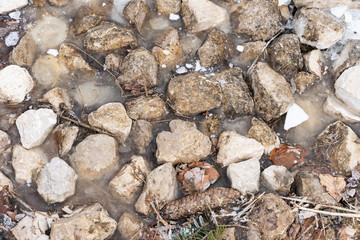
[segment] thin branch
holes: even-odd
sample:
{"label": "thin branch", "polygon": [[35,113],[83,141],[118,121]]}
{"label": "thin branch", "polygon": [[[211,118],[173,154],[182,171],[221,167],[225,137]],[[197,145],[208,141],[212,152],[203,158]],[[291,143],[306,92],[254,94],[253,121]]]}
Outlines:
{"label": "thin branch", "polygon": [[296,206],[297,208],[302,210],[316,213],[321,214],[332,216],[344,217],[351,218],[360,218],[360,214],[341,213],[325,211],[312,209],[310,208],[302,207],[296,204]]}
{"label": "thin branch", "polygon": [[150,204],[157,216],[159,221],[165,226],[169,226],[169,225],[161,216],[155,206],[153,202],[150,202]]}

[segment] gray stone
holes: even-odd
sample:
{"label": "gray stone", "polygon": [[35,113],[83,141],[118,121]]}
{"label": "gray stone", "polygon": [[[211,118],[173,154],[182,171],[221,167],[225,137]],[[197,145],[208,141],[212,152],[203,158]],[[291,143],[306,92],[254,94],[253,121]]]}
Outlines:
{"label": "gray stone", "polygon": [[158,13],[169,15],[170,13],[174,13],[175,14],[180,12],[181,6],[181,0],[155,0],[156,5]]}
{"label": "gray stone", "polygon": [[305,72],[299,72],[294,76],[293,81],[294,82],[296,87],[296,91],[301,94],[307,89],[319,80],[319,77],[316,75],[311,73]]}
{"label": "gray stone", "polygon": [[85,60],[77,49],[70,44],[66,43],[62,43],[60,47],[59,54],[59,60],[61,64],[65,65],[68,70],[72,72],[77,71],[82,71],[95,72],[95,71]]}
{"label": "gray stone", "polygon": [[73,22],[72,25],[75,34],[79,34],[84,33],[90,29],[95,27],[101,23],[102,21],[106,19],[106,17],[105,16],[94,12],[92,9],[85,7],[86,8],[82,8],[77,12]]}
{"label": "gray stone", "polygon": [[264,148],[264,153],[268,155],[269,155],[271,151],[275,148],[279,147],[280,143],[279,137],[276,134],[265,122],[259,119],[255,118],[253,118],[251,122],[252,125],[248,132],[248,136],[256,140],[262,144]]}
{"label": "gray stone", "polygon": [[134,122],[134,123],[130,134],[133,141],[134,146],[137,152],[141,154],[145,154],[146,150],[147,147],[153,138],[152,129],[152,125],[151,123],[144,120],[138,120]]}
{"label": "gray stone", "polygon": [[45,99],[51,104],[56,112],[57,112],[63,108],[64,107],[70,109],[72,108],[72,105],[70,101],[71,101],[66,89],[60,88],[54,88],[45,93],[44,98]]}
{"label": "gray stone", "polygon": [[292,184],[294,181],[292,174],[288,171],[286,167],[282,166],[272,165],[265,169],[264,170],[261,174],[261,184],[270,191],[274,191],[282,195],[286,196],[290,192],[290,188]]}
{"label": "gray stone", "polygon": [[333,116],[344,122],[353,123],[355,123],[360,122],[360,118],[359,114],[357,114],[353,113],[351,109],[343,102],[339,99],[334,96],[328,96],[326,100],[323,105],[323,111],[327,114],[331,116]]}
{"label": "gray stone", "polygon": [[141,221],[138,217],[133,215],[133,214],[125,212],[121,216],[118,222],[118,226],[117,228],[119,232],[124,238],[125,239],[129,239],[142,236],[141,235],[142,229],[144,224]]}
{"label": "gray stone", "polygon": [[79,130],[80,129],[76,126],[72,126],[64,124],[60,124],[54,129],[53,134],[58,144],[59,148],[59,155],[62,156],[66,155],[71,149],[77,137]]}
{"label": "gray stone", "polygon": [[149,96],[147,97],[144,95],[137,98],[131,100],[126,103],[125,107],[130,118],[134,119],[135,120],[148,120],[146,121],[158,120],[165,116],[167,113],[167,111],[165,103],[159,96]]}
{"label": "gray stone", "polygon": [[29,33],[28,33],[22,37],[18,44],[13,50],[11,54],[12,60],[19,66],[32,66],[35,55],[36,49],[36,44],[31,34]]}
{"label": "gray stone", "polygon": [[12,11],[16,9],[20,9],[28,5],[28,0],[10,0],[12,1],[4,0],[0,0],[0,14],[3,14]]}
{"label": "gray stone", "polygon": [[332,66],[333,72],[335,76],[336,77],[337,77],[345,70],[351,67],[358,65],[360,65],[360,40],[349,40],[345,45],[341,51],[339,58],[334,61],[333,60]]}
{"label": "gray stone", "polygon": [[149,12],[149,8],[145,0],[131,0],[125,8],[123,12],[124,16],[128,20],[130,24],[134,24],[139,33],[140,32],[141,32],[142,27],[146,17]]}
{"label": "gray stone", "polygon": [[260,163],[258,159],[251,159],[249,160],[230,164],[227,169],[227,175],[231,182],[231,187],[239,191],[245,195],[248,193],[254,193],[259,190],[260,170]]}

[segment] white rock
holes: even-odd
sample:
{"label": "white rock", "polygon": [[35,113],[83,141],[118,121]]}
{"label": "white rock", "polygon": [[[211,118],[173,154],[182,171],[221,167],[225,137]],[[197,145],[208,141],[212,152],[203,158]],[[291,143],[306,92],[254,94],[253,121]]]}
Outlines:
{"label": "white rock", "polygon": [[0,131],[0,156],[2,155],[6,155],[10,153],[11,151],[11,140],[8,134],[5,132],[1,130]]}
{"label": "white rock", "polygon": [[12,189],[13,187],[11,180],[8,178],[0,171],[0,192],[3,186],[9,186],[9,189]]}
{"label": "white rock", "polygon": [[18,117],[16,121],[16,125],[18,129],[21,138],[21,142],[23,147],[29,149],[36,147],[42,144],[52,130],[55,125],[57,121],[57,116],[52,110],[48,109],[39,109],[37,110],[29,110],[25,112]]}
{"label": "white rock", "polygon": [[303,109],[295,103],[288,109],[286,116],[284,127],[285,130],[289,130],[289,129],[297,126],[309,119],[309,117]]}
{"label": "white rock", "polygon": [[65,104],[65,108],[66,107],[70,109],[72,108],[72,106],[70,102],[70,98],[65,89],[59,88],[54,88],[45,93],[44,98],[54,107],[55,111],[59,111],[60,109],[61,104]]}
{"label": "white rock", "polygon": [[142,236],[140,235],[139,235],[143,226],[143,223],[135,216],[129,213],[124,213],[120,218],[118,224],[118,230],[122,236],[126,239],[130,239],[137,236]]}
{"label": "white rock", "polygon": [[63,124],[59,124],[54,130],[54,134],[61,134],[57,136],[54,137],[59,137],[57,140],[60,145],[59,154],[62,156],[67,154],[71,149],[77,137],[79,130],[80,129],[76,126],[71,126]]}
{"label": "white rock", "polygon": [[230,164],[227,169],[227,175],[232,183],[231,187],[240,191],[242,194],[253,193],[257,192],[259,190],[260,168],[260,164],[259,160],[255,159],[251,159],[243,162],[235,163]]}
{"label": "white rock", "polygon": [[47,203],[63,202],[67,198],[75,193],[75,187],[77,178],[78,178],[74,170],[64,161],[57,157],[53,157],[50,162],[46,164],[40,173],[38,178],[36,182],[37,184],[37,190]]}
{"label": "white rock", "polygon": [[272,165],[264,170],[261,174],[261,182],[268,190],[272,191],[276,191],[276,192],[281,194],[286,195],[289,193],[290,189],[291,186],[294,181],[292,174],[288,171],[286,167],[282,166]]}
{"label": "white rock", "polygon": [[335,117],[342,121],[352,123],[360,122],[360,115],[357,115],[352,112],[344,102],[334,96],[328,96],[328,97],[324,103],[323,107],[323,111],[327,114]]}
{"label": "white rock", "polygon": [[264,148],[263,145],[254,139],[245,137],[240,135],[233,131],[224,131],[220,136],[218,145],[219,149],[216,162],[220,164],[223,167],[230,165],[230,164],[251,159],[259,160],[264,152]]}
{"label": "white rock", "polygon": [[19,103],[23,101],[25,97],[25,95],[29,93],[32,89],[34,87],[34,83],[32,78],[26,69],[15,65],[11,65],[6,67],[0,71],[0,102],[6,102],[8,101],[12,103]]}
{"label": "white rock", "polygon": [[4,13],[12,11],[16,9],[19,9],[24,7],[28,4],[28,0],[0,0],[0,14],[4,14]]}
{"label": "white rock", "polygon": [[324,61],[323,58],[322,52],[319,50],[313,50],[303,56],[304,60],[305,68],[306,68],[308,72],[312,73],[319,77],[321,80],[323,73],[322,75],[323,61]]}

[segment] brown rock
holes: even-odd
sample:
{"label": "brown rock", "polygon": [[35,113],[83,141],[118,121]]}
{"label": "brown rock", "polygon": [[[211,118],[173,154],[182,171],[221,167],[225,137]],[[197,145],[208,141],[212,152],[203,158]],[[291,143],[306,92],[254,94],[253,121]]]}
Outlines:
{"label": "brown rock", "polygon": [[31,66],[33,62],[35,55],[36,49],[36,45],[34,40],[31,34],[29,33],[22,38],[18,44],[13,50],[11,54],[11,56],[15,63],[20,66]]}
{"label": "brown rock", "polygon": [[303,55],[304,63],[305,65],[305,69],[309,72],[315,75],[316,75],[317,78],[321,79],[323,75],[324,61],[324,59],[321,51],[319,50],[313,50]]}
{"label": "brown rock", "polygon": [[67,4],[68,4],[69,0],[49,0],[50,4],[56,6],[63,6]]}
{"label": "brown rock", "polygon": [[74,29],[75,34],[80,34],[85,32],[92,28],[96,27],[98,25],[104,20],[107,18],[104,15],[100,15],[94,12],[92,9],[88,8],[81,8],[77,13],[72,24],[72,28]]}
{"label": "brown rock", "polygon": [[251,65],[258,56],[258,61],[265,61],[268,55],[267,49],[265,48],[266,44],[266,42],[258,41],[254,42],[251,42],[243,43],[242,45],[244,48],[243,53],[242,51],[239,55],[239,64],[243,69],[247,70]]}
{"label": "brown rock", "polygon": [[309,153],[307,150],[297,146],[293,147],[292,146],[288,146],[285,144],[280,144],[279,148],[275,148],[271,151],[269,159],[271,160],[274,165],[278,165],[283,166],[289,169],[295,165],[298,165],[303,163],[305,159],[305,158]]}
{"label": "brown rock", "polygon": [[167,14],[173,13],[175,14],[180,12],[181,6],[181,0],[157,0],[155,1],[157,9],[157,10],[159,13],[169,15]]}
{"label": "brown rock", "polygon": [[123,13],[125,17],[129,22],[130,24],[134,24],[139,33],[140,31],[141,33],[141,29],[146,17],[149,12],[149,8],[145,0],[131,0],[125,8]]}
{"label": "brown rock", "polygon": [[129,117],[135,120],[139,120],[139,119],[151,121],[152,120],[158,120],[162,118],[162,117],[166,115],[167,111],[165,104],[165,103],[160,97],[156,96],[151,96],[147,97],[143,95],[135,99],[128,101],[125,106]]}
{"label": "brown rock", "polygon": [[347,69],[354,66],[359,65],[360,65],[360,40],[349,40],[345,45],[341,51],[340,57],[332,63],[333,69],[333,74],[334,72],[336,78],[339,77],[342,72]]}
{"label": "brown rock", "polygon": [[109,53],[105,58],[105,62],[106,68],[107,69],[114,71],[119,71],[120,61],[121,63],[121,57],[118,55],[113,53]]}
{"label": "brown rock", "polygon": [[136,216],[132,214],[125,212],[127,213],[122,214],[118,222],[118,226],[117,228],[121,235],[126,239],[130,239],[138,236],[139,238],[141,235],[141,229],[143,228],[143,224],[140,219]]}
{"label": "brown rock", "polygon": [[79,70],[84,71],[95,72],[95,71],[85,60],[76,48],[71,45],[71,44],[64,43],[60,45],[59,56],[60,63],[64,64],[67,68],[67,69],[71,71],[75,71]]}
{"label": "brown rock", "polygon": [[151,123],[144,120],[138,120],[134,122],[130,135],[133,141],[134,146],[137,152],[141,153],[139,154],[144,154],[146,151],[146,149],[149,144],[153,138],[152,129],[152,125]]}
{"label": "brown rock", "polygon": [[314,74],[306,72],[298,72],[293,79],[294,82],[296,86],[296,91],[301,94],[309,87],[313,85],[315,82],[319,80],[318,76],[317,76]]}

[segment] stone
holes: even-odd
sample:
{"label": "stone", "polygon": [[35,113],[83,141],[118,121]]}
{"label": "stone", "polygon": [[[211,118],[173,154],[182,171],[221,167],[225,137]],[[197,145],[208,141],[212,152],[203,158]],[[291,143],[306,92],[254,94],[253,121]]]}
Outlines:
{"label": "stone", "polygon": [[71,196],[75,193],[75,186],[77,178],[78,178],[74,170],[63,160],[57,157],[53,157],[42,169],[36,181],[37,185],[37,190],[47,203],[51,204],[65,201],[65,199]]}
{"label": "stone", "polygon": [[206,0],[183,0],[181,7],[181,15],[185,25],[186,31],[190,33],[196,33],[210,29],[215,27],[226,21],[228,18],[227,10],[219,6],[210,1]]}
{"label": "stone", "polygon": [[264,154],[269,155],[272,150],[279,147],[280,143],[279,137],[276,135],[275,131],[270,128],[265,122],[261,120],[256,118],[252,118],[251,122],[252,126],[250,128],[248,132],[248,137],[252,138],[259,142],[263,145],[264,149]]}
{"label": "stone", "polygon": [[319,77],[316,75],[312,73],[304,72],[303,71],[298,73],[294,76],[293,81],[294,82],[296,87],[296,91],[300,94],[301,94],[307,89],[319,80]]}
{"label": "stone", "polygon": [[118,138],[120,142],[125,142],[131,130],[132,122],[128,115],[127,115],[126,111],[124,107],[121,103],[115,103],[108,103],[103,105],[95,111],[90,113],[88,117],[88,120],[91,126],[97,127],[103,129],[112,133]]}
{"label": "stone", "polygon": [[16,65],[9,65],[0,71],[0,102],[19,103],[23,101],[26,95],[33,89],[34,85],[33,79],[25,68],[20,67]]}
{"label": "stone", "polygon": [[123,166],[118,174],[110,181],[109,185],[110,189],[115,197],[119,199],[123,202],[130,204],[135,198],[139,193],[144,182],[146,182],[147,175],[151,172],[146,162],[143,157],[139,156],[133,156],[130,163]]}
{"label": "stone", "polygon": [[219,138],[218,145],[219,150],[217,156],[216,162],[223,167],[225,167],[233,163],[237,163],[243,161],[251,159],[259,160],[264,152],[264,148],[261,143],[260,143],[254,139],[250,138],[240,135],[233,131],[226,131],[221,133]]}
{"label": "stone", "polygon": [[133,215],[133,214],[126,212],[121,215],[121,216],[118,222],[118,226],[117,229],[124,239],[128,239],[135,238],[141,236],[142,229],[144,224],[141,221],[138,217]]}
{"label": "stone", "polygon": [[5,132],[1,130],[0,131],[0,157],[3,156],[10,154],[12,151],[11,139],[10,139],[9,135]]}
{"label": "stone", "polygon": [[170,163],[174,164],[181,163],[189,163],[193,162],[198,161],[205,158],[210,154],[211,150],[211,143],[209,138],[198,130],[197,131],[195,123],[185,121],[181,120],[172,120],[169,125],[170,129],[170,132],[166,131],[162,131],[156,138],[157,150],[156,155],[158,164],[166,163]]}
{"label": "stone", "polygon": [[260,41],[257,41],[253,42],[247,42],[242,44],[243,48],[244,47],[243,51],[239,53],[238,58],[239,66],[246,70],[251,66],[254,61],[258,58],[258,61],[264,61],[268,58],[268,53],[266,47],[266,42]]}
{"label": "stone", "polygon": [[227,171],[227,175],[231,182],[231,187],[239,191],[245,195],[248,193],[254,193],[259,190],[260,170],[260,163],[258,159],[252,159],[236,163],[232,163],[228,166]]}
{"label": "stone", "polygon": [[172,13],[176,14],[180,12],[181,6],[181,0],[155,0],[156,7],[158,12],[159,13],[163,14],[168,15],[171,13]]}
{"label": "stone", "polygon": [[63,6],[69,3],[69,0],[49,0],[50,4],[56,6]]}
{"label": "stone", "polygon": [[16,9],[20,9],[28,5],[28,0],[14,0],[10,1],[6,0],[0,0],[0,14],[3,14],[12,11]]}
{"label": "stone", "polygon": [[333,72],[336,78],[339,77],[342,72],[347,69],[354,66],[359,65],[360,65],[360,40],[349,40],[345,45],[341,51],[339,58],[334,61],[333,60],[332,66]]}
{"label": "stone", "polygon": [[344,29],[340,22],[334,17],[330,14],[328,14],[318,9],[312,8],[302,8],[297,11],[294,17],[293,23],[294,31],[299,38],[301,43],[309,45],[317,48],[318,49],[324,49],[328,48],[333,45],[341,39],[344,33]]}
{"label": "stone", "polygon": [[360,3],[356,1],[350,0],[329,0],[325,2],[321,0],[294,0],[293,2],[297,8],[303,7],[314,8],[326,8],[326,9],[337,6],[342,5],[348,6],[348,8],[360,8]]}
{"label": "stone", "polygon": [[149,8],[145,0],[131,0],[125,8],[123,12],[123,13],[125,17],[129,22],[131,24],[135,25],[136,28],[140,33],[146,17],[149,12]]}
{"label": "stone", "polygon": [[344,122],[351,123],[355,123],[360,122],[360,118],[359,114],[357,114],[353,113],[351,109],[343,102],[339,99],[334,96],[328,96],[326,100],[323,105],[323,111],[327,114],[331,116],[335,117]]}
{"label": "stone", "polygon": [[197,72],[193,72],[183,75],[177,76],[171,79],[168,85],[167,92],[167,96],[171,104],[174,111],[179,113],[183,115],[195,115],[202,112],[208,111],[221,106],[222,96],[221,86],[219,82],[213,81],[209,79],[205,76]]}
{"label": "stone", "polygon": [[289,194],[291,185],[294,181],[292,174],[288,171],[286,167],[282,166],[279,166],[274,165],[267,167],[261,174],[261,183],[264,187],[270,191],[279,193],[280,194],[286,196]]}
{"label": "stone", "polygon": [[32,67],[32,72],[34,77],[37,81],[37,82],[45,87],[52,87],[57,83],[59,82],[60,78],[61,71],[62,69],[58,58],[52,55],[41,55],[35,62]]}
{"label": "stone", "polygon": [[109,216],[108,212],[98,203],[89,206],[71,216],[67,218],[62,218],[54,223],[51,229],[50,239],[55,240],[67,239],[68,240],[76,240],[80,236],[85,239],[98,240],[104,240],[110,238],[116,230],[117,222]]}
{"label": "stone", "polygon": [[71,100],[68,94],[66,89],[55,87],[57,88],[54,88],[45,93],[44,98],[45,99],[51,104],[56,112],[59,112],[61,109],[66,108],[71,109],[72,107]]}
{"label": "stone", "polygon": [[104,19],[105,21],[106,17],[105,16],[94,12],[92,9],[85,7],[86,8],[81,8],[77,13],[71,26],[74,30],[75,35],[76,34],[80,34],[84,33],[100,24]]}
{"label": "stone", "polygon": [[227,59],[233,54],[234,50],[231,40],[226,34],[215,28],[215,29],[211,31],[202,46],[198,49],[197,53],[199,57],[201,65],[207,67],[218,64],[225,61]]}
{"label": "stone", "polygon": [[303,59],[300,48],[300,42],[298,37],[294,34],[283,34],[278,38],[273,41],[268,48],[269,58],[270,56],[270,62],[273,69],[282,75],[288,80],[292,79],[303,67]]}
{"label": "stone", "polygon": [[34,147],[40,146],[44,141],[57,123],[57,115],[50,109],[41,108],[37,110],[28,110],[19,116],[16,120],[16,125],[20,135],[21,139],[22,146],[27,149],[30,149]]}
{"label": "stone", "polygon": [[32,66],[35,56],[36,48],[36,44],[31,34],[27,32],[21,39],[17,45],[13,50],[11,54],[11,56],[16,65],[21,66]]}
{"label": "stone", "polygon": [[322,54],[320,50],[314,50],[307,53],[303,55],[305,67],[307,70],[309,72],[313,74],[318,78],[321,79],[323,75],[322,71],[323,69],[324,59]]}
{"label": "stone", "polygon": [[260,40],[265,41],[269,39],[281,30],[281,17],[279,9],[277,5],[273,1],[261,0],[256,0],[252,1],[248,1],[242,2],[238,4],[233,7],[234,9],[231,13],[231,22],[233,30],[237,34],[245,34],[251,36],[253,40]]}
{"label": "stone", "polygon": [[137,45],[136,37],[134,33],[131,29],[111,22],[103,21],[97,26],[87,31],[84,38],[83,43],[86,50],[97,53],[103,53],[111,51],[119,50],[126,47],[132,47]]}
{"label": "stone", "polygon": [[114,71],[119,71],[120,61],[121,63],[121,57],[118,55],[113,53],[109,53],[105,58],[105,63],[106,69],[108,69]]}
{"label": "stone", "polygon": [[254,92],[254,96],[255,110],[265,121],[269,121],[273,119],[278,118],[286,112],[294,102],[293,90],[290,85],[283,76],[273,70],[265,63],[260,62],[255,65],[251,70],[249,75],[252,82],[252,87]]}
{"label": "stone", "polygon": [[87,137],[81,142],[77,145],[73,153],[70,158],[71,165],[78,175],[83,178],[90,180],[102,178],[106,177],[105,175],[110,173],[117,169],[119,165],[118,160],[118,145],[115,139],[107,135],[101,134],[95,134]]}
{"label": "stone", "polygon": [[287,110],[284,126],[284,130],[286,130],[286,131],[290,129],[298,126],[309,119],[309,115],[298,105],[295,103]]}
{"label": "stone", "polygon": [[146,121],[158,120],[165,116],[167,113],[167,111],[165,103],[159,96],[149,96],[147,97],[144,95],[129,101],[126,103],[125,107],[130,118],[134,119],[135,120],[148,120]]}
{"label": "stone", "polygon": [[13,186],[11,180],[8,178],[0,171],[0,192],[4,186],[9,186],[9,189],[13,189]]}
{"label": "stone", "polygon": [[72,72],[77,71],[82,71],[95,72],[95,71],[85,60],[77,49],[70,44],[66,43],[62,43],[60,47],[59,54],[59,60],[61,64],[65,65],[68,70]]}
{"label": "stone", "polygon": [[159,210],[166,204],[170,202],[175,199],[177,195],[178,187],[176,176],[176,172],[174,168],[171,163],[166,163],[161,165],[150,172],[147,178],[147,180],[142,193],[135,204],[135,210],[139,213],[146,215],[150,214],[153,210],[150,203],[156,204]]}
{"label": "stone", "polygon": [[54,129],[53,134],[53,135],[57,141],[59,153],[60,156],[63,156],[67,154],[71,149],[77,137],[79,130],[78,126],[73,126],[64,124],[60,124]]}
{"label": "stone", "polygon": [[254,103],[249,89],[243,77],[243,72],[238,68],[234,68],[232,69],[228,69],[221,72],[215,74],[215,80],[220,82],[223,94],[222,105],[226,116],[232,119],[246,115],[252,115],[254,111]]}
{"label": "stone", "polygon": [[146,149],[149,144],[152,140],[153,138],[152,129],[152,125],[150,122],[143,120],[138,120],[134,122],[130,135],[134,145],[136,151],[140,154],[144,154],[146,153]]}

